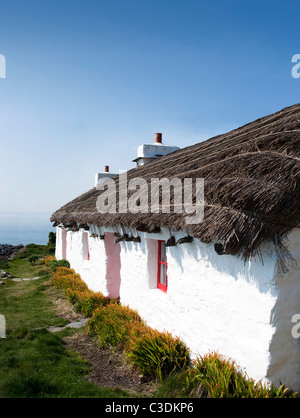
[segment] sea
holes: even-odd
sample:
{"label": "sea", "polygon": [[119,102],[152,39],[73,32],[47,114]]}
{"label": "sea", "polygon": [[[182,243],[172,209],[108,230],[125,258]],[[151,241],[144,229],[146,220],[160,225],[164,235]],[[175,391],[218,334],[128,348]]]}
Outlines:
{"label": "sea", "polygon": [[50,220],[51,213],[24,213],[0,212],[0,244],[20,245],[18,244],[26,245],[32,243],[40,245],[46,245],[48,242],[48,237],[50,232],[55,232],[57,228],[53,228],[52,224]]}

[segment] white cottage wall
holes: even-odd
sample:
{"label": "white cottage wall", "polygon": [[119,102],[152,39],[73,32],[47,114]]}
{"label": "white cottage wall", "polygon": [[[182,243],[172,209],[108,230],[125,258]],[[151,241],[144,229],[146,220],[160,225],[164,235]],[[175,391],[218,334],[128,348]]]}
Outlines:
{"label": "white cottage wall", "polygon": [[55,255],[56,259],[59,260],[63,259],[62,248],[62,234],[63,228],[59,227],[56,227],[56,238]]}
{"label": "white cottage wall", "polygon": [[[160,330],[167,330],[181,337],[193,352],[193,356],[207,353],[212,350],[232,357],[237,363],[245,368],[249,375],[256,379],[265,378],[269,364],[269,346],[275,329],[270,323],[271,313],[276,302],[277,294],[273,281],[275,262],[269,255],[265,257],[263,266],[259,260],[249,261],[245,263],[237,257],[227,255],[219,256],[214,250],[213,245],[205,245],[196,238],[193,242],[167,248],[168,266],[168,290],[166,294],[153,286],[153,278],[149,272],[149,260],[148,253],[152,252],[155,258],[155,251],[152,240],[148,238],[149,234],[144,234],[139,245],[127,242],[121,244],[121,302],[138,311],[141,316],[151,326]],[[155,238],[166,240],[170,237],[169,231],[161,234],[155,234]],[[176,233],[176,239],[182,237],[185,233]]]}
{"label": "white cottage wall", "polygon": [[[85,259],[84,254],[84,247],[83,238],[84,230],[80,230],[76,232],[68,231],[66,239],[66,253],[67,259],[70,263],[71,267],[76,271],[87,284],[90,289],[94,291],[101,291],[106,296],[108,296],[109,292],[107,288],[106,273],[106,266],[107,260],[104,241],[99,238],[88,238],[88,243],[90,258],[90,260]],[[62,246],[63,229],[57,226],[57,236],[56,257],[58,260],[63,258],[62,253],[63,253]]]}
{"label": "white cottage wall", "polygon": [[[213,351],[229,356],[245,369],[249,376],[255,379],[264,379],[267,375],[271,380],[283,378],[284,362],[281,369],[270,354],[270,344],[278,348],[278,358],[282,353],[280,342],[286,337],[283,330],[278,334],[278,322],[274,319],[285,309],[284,296],[288,291],[289,282],[276,275],[277,285],[274,280],[276,268],[276,261],[267,250],[263,251],[263,263],[258,259],[253,259],[246,262],[235,256],[216,254],[213,245],[207,245],[198,240],[173,247],[167,247],[168,275],[168,290],[166,294],[157,288],[157,240],[167,240],[170,236],[170,231],[163,228],[160,234],[139,233],[141,239],[140,243],[130,241],[119,244],[113,244],[121,247],[119,254],[120,278],[120,297],[122,304],[137,310],[142,318],[152,327],[161,330],[167,330],[181,337],[192,351],[194,357]],[[71,265],[93,291],[100,291],[105,295],[109,295],[107,269],[108,263],[104,240],[89,237],[90,260],[83,260],[82,235],[83,231],[67,233],[67,257]],[[58,227],[57,242],[57,258],[61,258],[62,250],[62,234]],[[293,298],[293,310],[297,313],[299,297],[297,293]],[[174,232],[176,240],[184,236],[185,232]],[[300,247],[297,239],[293,244],[295,248]],[[294,282],[295,277],[289,276],[289,281]],[[290,311],[287,315],[287,320],[291,321]],[[105,230],[111,232],[110,242],[113,230]],[[295,377],[300,371],[295,372]]]}
{"label": "white cottage wall", "polygon": [[300,228],[295,228],[287,237],[288,249],[296,262],[291,265],[286,273],[280,272],[275,277],[276,284],[278,288],[279,296],[274,307],[272,317],[272,321],[276,330],[273,336],[270,348],[271,356],[270,366],[268,372],[268,377],[277,385],[283,383],[300,393],[300,337],[296,338],[292,333],[292,328],[296,325],[292,321],[293,315],[300,315]]}

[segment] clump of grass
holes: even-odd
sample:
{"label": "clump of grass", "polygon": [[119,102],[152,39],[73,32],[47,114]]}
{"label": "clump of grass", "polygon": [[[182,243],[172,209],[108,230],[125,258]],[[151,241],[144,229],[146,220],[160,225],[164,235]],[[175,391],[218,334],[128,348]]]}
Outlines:
{"label": "clump of grass", "polygon": [[264,384],[260,381],[256,381],[248,377],[246,373],[242,372],[234,361],[215,352],[198,357],[193,363],[193,367],[190,367],[186,370],[172,377],[168,377],[159,388],[156,394],[157,397],[198,397],[221,398],[292,398],[296,397],[296,393],[281,385],[278,389],[273,385]]}
{"label": "clump of grass", "polygon": [[235,362],[215,352],[212,352],[202,357],[198,357],[195,363],[195,368],[193,372],[195,381],[199,381],[204,385],[211,397],[216,398],[257,398],[290,397],[293,393],[283,385],[276,389],[274,385],[263,384],[261,381],[256,381],[248,377],[247,374],[241,371]]}
{"label": "clump of grass", "polygon": [[189,350],[179,337],[173,337],[171,333],[167,332],[161,332],[147,327],[143,332],[132,335],[126,351],[126,356],[135,367],[139,369],[142,374],[157,380],[163,381],[163,379],[181,370],[185,370],[190,364],[190,354]]}
{"label": "clump of grass", "polygon": [[86,317],[91,317],[97,308],[105,306],[116,301],[104,296],[101,292],[94,292],[90,290],[81,291],[79,290],[68,290],[67,295],[68,299],[74,306],[75,311],[82,314]]}
{"label": "clump of grass", "polygon": [[143,326],[143,322],[137,312],[131,309],[127,306],[123,306],[113,303],[96,310],[89,322],[89,326],[90,332],[96,334],[101,344],[105,347],[110,346],[117,347],[124,347],[125,344],[130,336],[130,333],[133,328]]}
{"label": "clump of grass", "polygon": [[86,284],[82,281],[79,274],[73,273],[75,274],[69,274],[53,277],[52,276],[52,281],[55,286],[63,290],[67,293],[70,289],[73,290],[77,290],[84,291],[88,289]]}
{"label": "clump of grass", "polygon": [[81,313],[86,317],[91,317],[97,308],[103,307],[111,303],[117,303],[117,301],[104,296],[101,292],[95,292],[89,289],[85,282],[81,278],[79,274],[75,273],[75,270],[67,267],[57,267],[52,275],[52,284],[56,287],[62,289],[70,302],[73,304],[76,312]]}
{"label": "clump of grass", "polygon": [[70,274],[68,275],[73,275],[75,274],[75,270],[67,267],[57,267],[52,275],[52,278],[60,278],[58,277]]}

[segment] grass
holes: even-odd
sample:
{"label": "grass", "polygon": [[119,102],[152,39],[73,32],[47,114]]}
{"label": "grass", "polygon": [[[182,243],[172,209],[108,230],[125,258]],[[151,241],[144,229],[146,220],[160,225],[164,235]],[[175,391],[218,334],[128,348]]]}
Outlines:
{"label": "grass", "polygon": [[171,333],[158,331],[148,327],[142,332],[131,336],[128,346],[126,349],[126,356],[130,361],[144,376],[148,376],[161,382],[167,377],[181,370],[186,370],[190,363],[190,354],[189,350],[183,342],[178,337],[174,338]]}
{"label": "grass", "polygon": [[69,329],[54,334],[47,331],[49,326],[62,326],[66,324],[66,320],[57,316],[49,295],[51,270],[39,261],[32,266],[27,258],[34,254],[41,258],[48,254],[48,247],[31,245],[26,247],[13,260],[0,262],[0,268],[16,277],[29,278],[40,276],[40,280],[15,282],[5,279],[5,285],[0,287],[0,313],[6,317],[6,339],[0,339],[0,398],[79,398],[84,397],[111,398],[130,397],[131,395],[126,391],[119,389],[102,388],[87,380],[87,376],[92,367],[79,354],[66,348],[63,340],[65,336],[78,331]]}
{"label": "grass", "polygon": [[260,381],[256,381],[248,377],[238,366],[235,362],[230,359],[223,356],[216,352],[212,352],[203,356],[199,356],[193,363],[193,367],[187,369],[177,374],[168,376],[156,392],[156,396],[160,398],[197,397],[208,398],[295,398],[297,394],[283,385],[277,388],[273,385],[268,385]]}
{"label": "grass", "polygon": [[0,268],[10,273],[13,277],[24,278],[33,278],[39,276],[44,276],[49,275],[49,269],[45,265],[38,262],[32,265],[29,260],[31,256],[37,255],[38,259],[43,258],[49,255],[49,250],[47,246],[37,245],[33,244],[29,244],[20,250],[14,255],[14,259],[9,261],[5,260],[0,261]]}

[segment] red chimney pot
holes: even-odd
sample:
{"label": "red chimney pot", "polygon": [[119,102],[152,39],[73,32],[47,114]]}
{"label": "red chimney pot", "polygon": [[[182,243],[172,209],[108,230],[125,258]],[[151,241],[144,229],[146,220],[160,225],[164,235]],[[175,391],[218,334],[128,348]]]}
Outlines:
{"label": "red chimney pot", "polygon": [[155,133],[155,143],[162,143],[162,133]]}
{"label": "red chimney pot", "polygon": [[109,170],[109,166],[104,166],[104,172],[107,172],[108,174]]}

